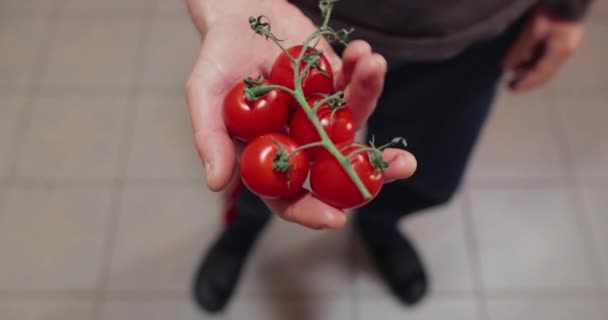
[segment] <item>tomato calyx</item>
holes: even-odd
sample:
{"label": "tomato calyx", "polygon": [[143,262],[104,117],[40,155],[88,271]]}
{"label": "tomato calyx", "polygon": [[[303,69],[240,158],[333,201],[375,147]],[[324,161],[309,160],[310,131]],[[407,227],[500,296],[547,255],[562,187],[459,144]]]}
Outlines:
{"label": "tomato calyx", "polygon": [[289,161],[289,155],[285,149],[280,149],[275,155],[274,157],[272,166],[274,171],[281,173],[287,173],[291,170],[293,166]]}
{"label": "tomato calyx", "polygon": [[367,152],[370,164],[374,169],[380,173],[384,173],[384,170],[389,167],[388,162],[384,161],[382,155],[382,151],[387,148],[393,146],[400,145],[407,146],[407,142],[404,138],[400,137],[393,138],[390,142],[383,145],[379,147],[375,147],[374,142],[374,138],[372,135],[372,141],[370,141],[370,147],[364,147],[348,155],[348,158],[352,158],[357,154],[363,152]]}
{"label": "tomato calyx", "polygon": [[276,144],[279,148],[273,159],[272,166],[273,171],[280,173],[286,174],[287,182],[287,188],[291,190],[291,181],[290,172],[294,165],[289,162],[290,156],[283,146],[275,139],[273,139],[273,143]]}
{"label": "tomato calyx", "polygon": [[271,25],[269,21],[268,17],[264,16],[265,15],[261,15],[256,18],[252,17],[249,17],[249,21],[251,29],[257,34],[264,36],[267,40],[271,39],[276,42],[281,42],[285,40],[277,39],[271,31]]}
{"label": "tomato calyx", "polygon": [[330,96],[327,100],[326,103],[332,111],[335,111],[340,109],[346,106],[346,101],[344,98],[344,94],[343,92],[339,92],[334,95]]}
{"label": "tomato calyx", "polygon": [[346,106],[347,102],[344,98],[344,91],[339,91],[332,95],[322,94],[315,94],[318,96],[323,98],[317,101],[311,106],[313,110],[317,110],[323,105],[327,105],[331,111],[335,111],[340,109]]}
{"label": "tomato calyx", "polygon": [[264,85],[263,80],[265,79],[261,76],[258,76],[258,78],[254,80],[252,77],[248,77],[243,80],[245,84],[243,91],[245,98],[249,101],[255,101],[261,98],[267,94],[271,91],[275,89],[269,86]]}
{"label": "tomato calyx", "polygon": [[371,166],[377,171],[384,174],[384,170],[389,167],[389,166],[388,162],[384,161],[382,157],[382,153],[379,149],[376,149],[368,151],[368,155]]}
{"label": "tomato calyx", "polygon": [[[318,49],[312,48],[311,47],[310,52],[305,53],[302,59],[302,61],[311,66],[320,73],[324,75],[326,77],[331,79],[331,75],[325,70],[320,66],[321,57],[323,53],[323,51]],[[302,78],[305,78],[309,71],[308,67],[304,70]]]}

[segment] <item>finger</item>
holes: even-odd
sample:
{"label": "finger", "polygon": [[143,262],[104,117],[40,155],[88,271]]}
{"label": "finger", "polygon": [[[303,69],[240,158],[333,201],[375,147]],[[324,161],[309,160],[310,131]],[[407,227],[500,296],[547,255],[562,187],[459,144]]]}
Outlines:
{"label": "finger", "polygon": [[404,150],[398,149],[389,148],[384,150],[382,154],[385,161],[389,163],[389,167],[384,170],[385,184],[399,179],[407,179],[413,175],[417,167],[417,162],[414,156],[410,153]]}
{"label": "finger", "polygon": [[273,200],[266,199],[264,200],[270,210],[280,216],[285,220],[315,229],[338,229],[343,227],[346,222],[346,216],[344,212],[328,205],[313,197],[309,192],[302,190],[301,192],[287,199]]}
{"label": "finger", "polygon": [[344,90],[346,86],[351,80],[357,61],[364,57],[372,54],[372,49],[370,45],[366,42],[361,40],[356,40],[348,44],[342,55],[342,70],[337,76],[336,86],[338,90]]}
{"label": "finger", "polygon": [[531,69],[523,73],[518,77],[512,81],[511,80],[510,87],[515,91],[522,91],[529,90],[546,82],[553,77],[559,68],[566,60],[570,53],[567,48],[563,46],[558,42],[554,41],[550,41],[546,48],[543,56],[538,61],[535,66]]}
{"label": "finger", "polygon": [[217,72],[212,66],[200,59],[187,83],[186,94],[187,102],[190,112],[195,145],[204,167],[208,187],[214,191],[221,191],[229,182],[234,170],[236,157],[234,145],[224,125],[221,109],[222,103],[218,97],[223,96],[214,85],[218,81],[213,77]]}
{"label": "finger", "polygon": [[544,40],[547,35],[549,29],[546,21],[542,19],[536,19],[532,18],[524,28],[524,29],[520,34],[503,59],[503,68],[510,70],[516,70],[529,63],[534,57],[535,52],[538,48],[538,43]]}
{"label": "finger", "polygon": [[361,128],[365,123],[367,119],[374,109],[379,98],[382,92],[387,66],[386,60],[380,54],[373,54],[365,57],[358,60],[354,69],[350,82],[347,87],[345,92],[346,98],[353,112],[355,124],[357,128]]}

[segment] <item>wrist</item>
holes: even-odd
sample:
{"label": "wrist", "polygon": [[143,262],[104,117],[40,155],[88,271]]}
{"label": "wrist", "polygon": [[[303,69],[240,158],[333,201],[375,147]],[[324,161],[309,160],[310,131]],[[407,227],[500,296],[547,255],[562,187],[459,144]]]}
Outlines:
{"label": "wrist", "polygon": [[234,0],[228,1],[206,0],[187,0],[189,11],[194,22],[198,30],[202,33],[221,22],[232,22],[240,20],[247,21],[248,16],[254,16],[265,12],[269,12],[273,11],[277,8],[277,4],[282,4],[287,3],[287,0]]}

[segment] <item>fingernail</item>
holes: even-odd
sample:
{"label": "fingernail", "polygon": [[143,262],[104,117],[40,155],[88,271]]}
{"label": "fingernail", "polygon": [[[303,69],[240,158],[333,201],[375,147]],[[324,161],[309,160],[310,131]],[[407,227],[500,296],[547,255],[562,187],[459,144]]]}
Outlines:
{"label": "fingernail", "polygon": [[324,229],[339,229],[343,227],[346,221],[346,219],[345,215],[341,214],[330,214],[326,216],[326,220],[323,225]]}

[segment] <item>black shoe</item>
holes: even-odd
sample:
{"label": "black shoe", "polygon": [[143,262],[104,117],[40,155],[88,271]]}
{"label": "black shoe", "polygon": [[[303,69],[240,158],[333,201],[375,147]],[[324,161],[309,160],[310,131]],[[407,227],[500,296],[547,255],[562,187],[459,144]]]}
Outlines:
{"label": "black shoe", "polygon": [[194,299],[200,306],[204,310],[211,313],[216,313],[223,310],[232,296],[238,283],[244,265],[250,252],[253,248],[258,236],[270,220],[272,215],[261,200],[242,187],[239,193],[238,185],[236,190],[230,194],[225,204],[226,210],[226,226],[222,233],[209,250],[197,273],[193,288]]}
{"label": "black shoe", "polygon": [[201,308],[210,313],[216,313],[223,310],[232,295],[239,280],[242,269],[247,257],[248,250],[242,251],[229,249],[223,247],[220,239],[209,251],[198,272],[194,285],[194,298]]}
{"label": "black shoe", "polygon": [[[426,295],[428,291],[428,279],[422,262],[415,249],[409,241],[394,227],[386,228],[389,230],[373,230],[373,232],[368,228],[357,223],[357,228],[362,239],[384,280],[395,296],[403,303],[407,305],[414,305],[420,302]],[[382,232],[381,234],[382,240],[378,240],[378,232]],[[390,238],[390,242],[385,240]],[[389,237],[386,236],[390,233]]]}

